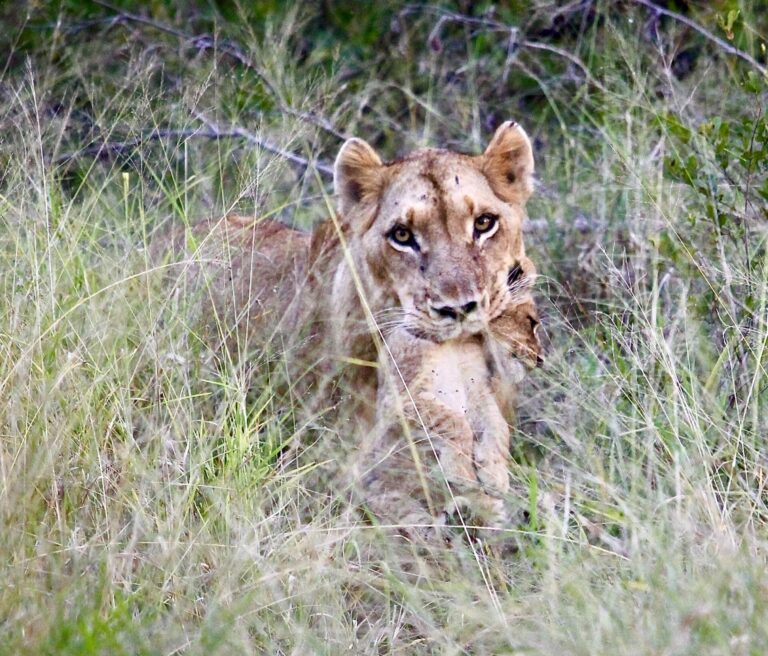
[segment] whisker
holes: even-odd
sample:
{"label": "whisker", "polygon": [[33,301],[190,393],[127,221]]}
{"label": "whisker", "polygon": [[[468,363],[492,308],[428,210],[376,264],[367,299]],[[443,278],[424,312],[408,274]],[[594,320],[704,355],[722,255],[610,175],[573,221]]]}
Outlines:
{"label": "whisker", "polygon": [[531,275],[524,275],[513,282],[508,288],[511,293],[516,293],[521,291],[525,291],[529,290],[533,283],[535,279],[535,277]]}
{"label": "whisker", "polygon": [[389,307],[383,308],[377,311],[375,315],[384,315],[390,313],[403,313],[408,311],[405,308],[397,306],[392,306],[394,307]]}
{"label": "whisker", "polygon": [[373,318],[377,323],[382,320],[401,319],[408,315],[408,311],[401,308],[387,308],[374,313]]}

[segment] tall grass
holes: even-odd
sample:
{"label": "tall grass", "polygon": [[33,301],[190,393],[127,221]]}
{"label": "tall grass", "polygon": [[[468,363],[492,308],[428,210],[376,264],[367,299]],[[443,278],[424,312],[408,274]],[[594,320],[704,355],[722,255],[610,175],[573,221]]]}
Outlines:
{"label": "tall grass", "polygon": [[[547,2],[521,3],[475,22],[433,7],[409,8],[381,2],[367,14],[309,6],[199,7],[195,12],[161,1],[141,15],[152,23],[114,19],[115,9],[66,3],[34,10],[24,23],[5,16],[10,57],[0,80],[0,398],[0,627],[0,652],[11,654],[447,653],[452,654],[761,654],[768,639],[766,392],[768,273],[765,243],[765,82],[746,66],[672,19],[653,20],[647,8],[596,2],[584,11],[561,7],[557,23]],[[515,117],[536,139],[539,188],[530,210],[527,250],[542,274],[540,298],[551,343],[548,362],[523,385],[510,468],[519,523],[508,530],[520,547],[511,558],[478,557],[467,544],[403,568],[403,553],[358,516],[344,485],[344,464],[356,437],[341,407],[308,418],[281,378],[280,343],[252,345],[245,358],[210,349],[201,331],[198,297],[169,282],[178,272],[149,258],[148,243],[167,229],[235,209],[307,227],[323,215],[329,179],[312,171],[332,161],[342,133],[364,136],[389,157],[423,144],[479,151],[496,121]],[[726,3],[686,15],[723,37],[728,10],[739,9],[732,43],[759,55],[767,26],[757,3]],[[513,51],[498,24],[514,25],[534,45]],[[234,126],[249,132],[220,139],[192,135],[196,128],[225,131]],[[700,126],[718,117],[731,128],[720,141]],[[310,163],[308,173],[263,146],[293,152]],[[208,48],[177,34],[215,34]],[[381,51],[382,43],[404,54],[397,59]]]}

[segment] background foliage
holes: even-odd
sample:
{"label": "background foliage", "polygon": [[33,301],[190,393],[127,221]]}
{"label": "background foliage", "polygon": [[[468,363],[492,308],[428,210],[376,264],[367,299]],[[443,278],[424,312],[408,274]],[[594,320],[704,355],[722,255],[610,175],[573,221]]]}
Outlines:
{"label": "background foliage", "polygon": [[[406,4],[395,2],[85,2],[66,0],[0,6],[0,480],[0,652],[18,654],[294,653],[605,654],[762,654],[768,637],[766,342],[768,331],[766,48],[768,5],[760,1],[668,2],[588,0]],[[361,135],[389,158],[426,144],[479,153],[496,126],[508,117],[520,121],[534,138],[539,186],[529,212],[527,248],[542,274],[540,295],[552,344],[547,367],[531,376],[522,396],[510,470],[520,518],[517,554],[504,562],[461,546],[412,570],[353,513],[335,480],[353,431],[335,407],[308,421],[298,419],[298,401],[279,385],[279,347],[269,344],[238,360],[204,348],[191,301],[159,284],[145,246],[167,227],[236,209],[306,228],[325,215],[331,161],[345,136]]]}

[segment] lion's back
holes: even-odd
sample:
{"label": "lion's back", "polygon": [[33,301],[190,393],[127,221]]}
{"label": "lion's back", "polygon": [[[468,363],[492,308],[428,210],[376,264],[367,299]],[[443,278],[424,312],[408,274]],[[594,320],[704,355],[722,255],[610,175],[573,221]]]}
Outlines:
{"label": "lion's back", "polygon": [[182,295],[191,303],[190,307],[199,308],[202,321],[207,328],[228,337],[267,339],[278,330],[282,333],[288,332],[296,326],[303,312],[307,280],[310,234],[287,226],[279,222],[235,215],[215,219],[205,219],[190,227],[176,227],[152,243],[151,258],[157,265],[168,269],[173,292]]}

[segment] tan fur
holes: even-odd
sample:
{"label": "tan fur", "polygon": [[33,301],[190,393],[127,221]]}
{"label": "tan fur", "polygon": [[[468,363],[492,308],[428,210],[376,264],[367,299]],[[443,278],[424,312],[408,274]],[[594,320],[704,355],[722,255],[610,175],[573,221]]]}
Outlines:
{"label": "tan fur", "polygon": [[[514,286],[513,299],[503,313],[491,321],[483,338],[474,337],[438,343],[415,337],[399,327],[385,337],[395,362],[381,368],[377,409],[377,426],[368,450],[361,459],[366,497],[372,510],[382,522],[399,526],[399,532],[413,538],[430,538],[439,534],[438,526],[450,518],[465,523],[500,528],[507,523],[503,499],[508,490],[509,427],[506,418],[514,410],[514,394],[526,368],[532,368],[541,362],[541,345],[537,336],[538,314],[529,289],[536,273],[531,260],[523,258],[522,277]],[[395,419],[402,415],[404,426]]]}
{"label": "tan fur", "polygon": [[490,323],[485,344],[487,357],[491,374],[491,384],[498,404],[505,417],[514,416],[517,387],[524,377],[526,371],[543,363],[543,350],[539,335],[539,314],[531,292],[531,288],[536,276],[536,270],[530,259],[524,257],[520,259],[521,279],[512,286],[511,292],[513,300],[502,314]]}
{"label": "tan fur", "polygon": [[309,311],[303,299],[307,292],[311,236],[306,233],[292,229],[275,221],[258,221],[237,215],[229,215],[222,218],[201,221],[189,229],[180,226],[152,243],[152,256],[155,261],[166,261],[176,286],[175,292],[199,303],[203,325],[212,344],[227,343],[231,347],[243,347],[252,341],[264,342],[272,335],[293,335],[307,318]]}
{"label": "tan fur", "polygon": [[[339,201],[339,218],[319,225],[311,235],[275,223],[234,216],[175,231],[155,246],[156,254],[171,251],[181,260],[178,283],[203,295],[203,315],[230,343],[259,345],[273,337],[288,356],[306,366],[308,349],[312,351],[311,361],[324,356],[327,374],[341,361],[388,361],[379,354],[379,328],[389,343],[395,362],[406,362],[411,344],[424,345],[414,360],[414,384],[424,392],[404,410],[409,421],[425,414],[431,426],[457,444],[437,460],[437,466],[449,462],[450,477],[496,489],[497,496],[505,490],[500,462],[474,453],[451,436],[485,431],[489,445],[498,442],[498,453],[506,453],[505,425],[492,378],[507,375],[489,364],[488,329],[496,324],[501,332],[515,333],[522,307],[506,283],[509,270],[525,259],[522,235],[525,202],[532,191],[533,160],[529,138],[513,121],[500,126],[483,155],[472,156],[434,149],[423,149],[388,165],[363,140],[353,139],[344,144],[337,157],[334,182]],[[377,395],[377,386],[390,383],[386,367],[353,366],[355,390],[363,410],[377,406],[378,428],[394,436],[403,428],[381,428],[400,395]],[[460,402],[469,408],[466,416],[440,414],[441,375],[430,381],[422,380],[433,358],[439,371],[457,368],[473,372],[470,380],[461,378],[464,400]],[[396,225],[407,227],[418,241],[418,250],[398,247],[389,236]],[[486,214],[496,218],[492,233],[477,235],[474,222]],[[469,462],[482,471],[471,474]],[[391,490],[380,491],[383,499]]]}

